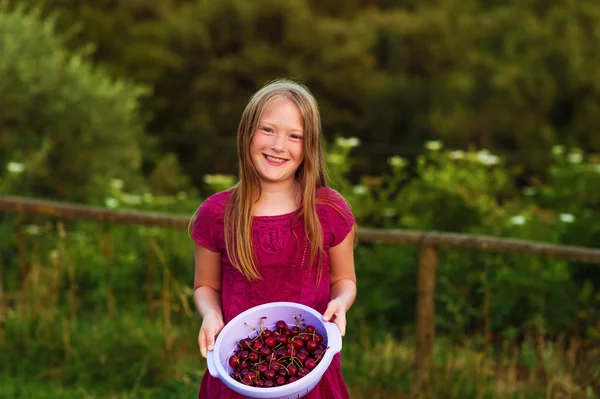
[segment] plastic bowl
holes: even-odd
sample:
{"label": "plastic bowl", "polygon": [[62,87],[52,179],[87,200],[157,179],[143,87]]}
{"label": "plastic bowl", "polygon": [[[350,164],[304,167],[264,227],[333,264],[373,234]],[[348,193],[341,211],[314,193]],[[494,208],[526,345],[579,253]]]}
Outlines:
{"label": "plastic bowl", "polygon": [[[290,302],[272,302],[249,309],[235,317],[224,327],[218,336],[213,351],[208,351],[207,358],[208,370],[211,376],[218,378],[228,387],[238,393],[248,398],[255,399],[297,399],[307,394],[316,386],[329,366],[335,354],[342,350],[342,339],[338,326],[331,322],[324,322],[320,313],[309,307],[301,304]],[[277,321],[282,320],[291,325],[295,325],[294,316],[304,319],[305,325],[313,325],[318,333],[323,334],[325,345],[329,348],[317,366],[304,377],[292,383],[281,386],[268,388],[247,386],[233,379],[230,375],[232,370],[228,363],[229,357],[233,354],[238,341],[249,336],[253,338],[256,334],[252,327],[258,329],[260,325],[260,318],[264,316],[263,326],[273,329]]]}

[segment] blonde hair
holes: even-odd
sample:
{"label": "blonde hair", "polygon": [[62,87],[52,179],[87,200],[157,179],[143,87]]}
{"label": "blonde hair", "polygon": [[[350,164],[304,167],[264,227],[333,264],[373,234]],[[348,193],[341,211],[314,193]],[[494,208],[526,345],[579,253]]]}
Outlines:
{"label": "blonde hair", "polygon": [[239,181],[234,187],[225,212],[225,238],[227,254],[233,266],[241,272],[248,280],[258,280],[263,279],[259,272],[251,237],[252,213],[252,205],[261,195],[259,176],[253,163],[249,151],[251,142],[263,112],[270,100],[279,97],[284,97],[294,102],[300,111],[303,123],[303,160],[296,173],[296,179],[300,182],[302,197],[301,207],[297,216],[304,219],[305,235],[309,241],[310,250],[308,260],[311,267],[315,259],[319,259],[318,277],[321,275],[321,254],[323,250],[322,231],[316,209],[316,189],[327,185],[328,178],[323,156],[321,118],[316,100],[305,86],[287,79],[280,79],[272,82],[264,86],[251,97],[242,115],[238,130],[237,144],[239,161]]}

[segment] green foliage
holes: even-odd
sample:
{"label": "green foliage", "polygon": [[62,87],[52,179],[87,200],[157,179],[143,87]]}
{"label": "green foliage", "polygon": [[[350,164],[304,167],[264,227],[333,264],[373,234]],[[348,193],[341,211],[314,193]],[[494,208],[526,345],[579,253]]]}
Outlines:
{"label": "green foliage", "polygon": [[[10,9],[5,5],[0,5],[0,107],[0,159],[24,166],[20,180],[11,183],[8,178],[3,179],[3,191],[25,195],[48,197],[96,203],[104,199],[105,190],[111,178],[118,176],[136,188],[142,185],[140,169],[141,163],[140,144],[143,140],[142,121],[137,101],[144,92],[140,87],[121,80],[116,81],[90,64],[83,53],[71,54],[64,48],[63,39],[55,33],[53,19],[41,20],[37,11],[26,11],[21,7]],[[3,162],[0,177],[6,174]]]}
{"label": "green foliage", "polygon": [[[386,170],[385,159],[396,152],[411,158],[417,155],[424,140],[441,139],[454,148],[466,149],[472,144],[510,155],[508,161],[526,164],[526,171],[542,173],[549,161],[548,150],[558,143],[598,148],[600,143],[594,134],[600,112],[599,87],[592,72],[598,68],[598,57],[591,57],[595,47],[600,4],[593,0],[581,0],[576,7],[567,2],[489,1],[440,2],[407,0],[338,2],[295,0],[286,2],[230,0],[215,2],[189,0],[117,2],[82,0],[44,0],[45,12],[56,11],[59,30],[72,32],[76,25],[78,34],[69,36],[71,49],[94,43],[93,59],[114,74],[152,87],[153,93],[142,101],[144,111],[151,116],[145,128],[161,143],[157,153],[147,157],[148,170],[153,170],[163,155],[174,152],[198,188],[204,174],[235,173],[235,133],[240,114],[250,94],[268,80],[287,75],[309,85],[322,106],[327,137],[341,135],[358,137],[364,144],[357,152],[352,177],[363,171],[376,175]],[[26,0],[35,5],[39,0]]]}

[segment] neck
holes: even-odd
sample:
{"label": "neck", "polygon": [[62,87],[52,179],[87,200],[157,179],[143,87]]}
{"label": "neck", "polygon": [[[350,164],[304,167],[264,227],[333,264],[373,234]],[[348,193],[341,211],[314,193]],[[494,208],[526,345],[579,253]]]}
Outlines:
{"label": "neck", "polygon": [[296,210],[300,204],[302,196],[300,183],[296,181],[290,181],[289,183],[281,184],[283,183],[272,184],[265,182],[261,182],[261,194],[253,206],[253,214],[258,215],[281,214],[290,212]]}

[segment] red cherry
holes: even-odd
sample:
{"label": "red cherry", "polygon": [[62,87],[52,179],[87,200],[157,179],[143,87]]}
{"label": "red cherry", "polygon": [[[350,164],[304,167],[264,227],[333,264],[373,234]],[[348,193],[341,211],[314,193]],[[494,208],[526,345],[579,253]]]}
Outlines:
{"label": "red cherry", "polygon": [[277,331],[282,332],[288,329],[287,323],[285,321],[281,320],[280,320],[276,323],[276,327],[275,325]]}
{"label": "red cherry", "polygon": [[304,341],[300,338],[296,337],[298,338],[294,338],[292,342],[294,346],[296,349],[300,349],[304,347]]}
{"label": "red cherry", "polygon": [[310,333],[308,334],[313,334],[316,330],[316,328],[314,326],[310,325],[308,325],[305,330],[305,332]]}
{"label": "red cherry", "polygon": [[316,367],[316,363],[314,359],[313,358],[309,358],[305,361],[304,365],[308,370],[312,370]]}
{"label": "red cherry", "polygon": [[235,356],[230,357],[228,362],[230,367],[235,368],[239,366],[240,362],[238,357],[234,355]]}
{"label": "red cherry", "polygon": [[318,349],[318,345],[319,345],[317,341],[311,340],[306,343],[306,348],[309,352],[313,352]]}
{"label": "red cherry", "polygon": [[291,377],[295,377],[297,374],[299,369],[297,368],[299,367],[294,364],[290,364],[292,365],[288,366],[288,373]]}
{"label": "red cherry", "polygon": [[278,376],[275,381],[276,385],[280,386],[285,384],[286,382],[286,378],[283,376]]}
{"label": "red cherry", "polygon": [[276,372],[273,370],[267,370],[263,373],[262,374],[266,380],[273,380],[276,376]]}
{"label": "red cherry", "polygon": [[272,348],[276,346],[277,344],[277,339],[272,336],[270,336],[265,339],[265,344],[268,348]]}

